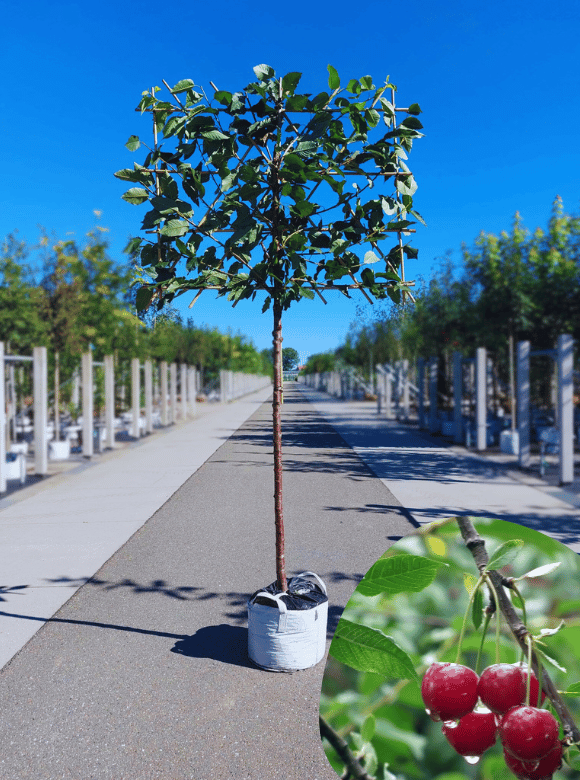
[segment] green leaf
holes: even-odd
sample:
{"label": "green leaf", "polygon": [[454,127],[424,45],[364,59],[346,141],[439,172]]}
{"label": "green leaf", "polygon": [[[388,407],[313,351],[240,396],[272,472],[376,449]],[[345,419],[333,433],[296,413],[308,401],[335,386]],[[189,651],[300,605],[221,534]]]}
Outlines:
{"label": "green leaf", "polygon": [[372,596],[382,593],[393,594],[403,592],[418,592],[430,585],[433,581],[439,568],[446,563],[419,556],[403,554],[380,559],[371,567],[357,587],[357,591],[363,595]]}
{"label": "green leaf", "polygon": [[416,218],[419,222],[425,226],[427,225],[426,221],[424,219],[416,210],[410,209],[410,214]]}
{"label": "green leaf", "polygon": [[141,287],[138,291],[136,297],[136,307],[138,312],[142,312],[146,310],[150,304],[153,298],[155,291],[154,289],[147,287]]}
{"label": "green leaf", "polygon": [[532,579],[536,577],[542,577],[550,573],[556,569],[561,565],[561,562],[554,562],[556,563],[547,564],[540,567],[536,568],[517,578],[517,581],[526,578]]}
{"label": "green leaf", "polygon": [[185,92],[190,89],[191,89],[195,86],[194,82],[190,79],[185,79],[179,81],[171,90],[171,94],[177,94]]}
{"label": "green leaf", "polygon": [[308,299],[312,300],[315,298],[315,294],[314,290],[311,289],[306,287],[300,287],[300,293],[301,297],[304,297]]}
{"label": "green leaf", "polygon": [[374,89],[374,85],[371,76],[365,76],[360,78],[360,83],[363,89],[366,90]]}
{"label": "green leaf", "polygon": [[510,592],[512,604],[517,608],[521,610],[523,610],[525,607],[524,599],[517,595],[515,592],[512,591]]}
{"label": "green leaf", "polygon": [[135,135],[131,135],[125,145],[126,148],[130,151],[136,151],[140,146],[140,141],[139,137]]}
{"label": "green leaf", "polygon": [[202,137],[208,140],[215,141],[222,140],[226,140],[231,137],[217,129],[211,129],[209,130],[201,132]]}
{"label": "green leaf", "polygon": [[402,121],[400,126],[412,129],[418,130],[423,128],[422,124],[415,116],[411,116]]}
{"label": "green leaf", "polygon": [[374,736],[376,725],[376,721],[375,717],[370,713],[365,720],[361,729],[361,735],[362,739],[366,742],[370,742]]}
{"label": "green leaf", "polygon": [[372,264],[380,261],[380,258],[372,251],[370,250],[365,253],[364,258],[364,263],[367,264]]}
{"label": "green leaf", "polygon": [[297,87],[303,73],[297,72],[291,72],[282,77],[282,85],[283,91],[292,95]]}
{"label": "green leaf", "polygon": [[121,196],[123,200],[129,203],[136,205],[140,204],[148,200],[149,194],[146,189],[134,187],[131,188]]}
{"label": "green leaf", "polygon": [[567,686],[567,690],[560,692],[564,695],[572,696],[576,697],[580,696],[580,682],[578,682]]}
{"label": "green leaf", "polygon": [[546,660],[557,668],[557,669],[566,674],[567,672],[566,668],[562,667],[552,656],[548,655],[545,651],[540,649],[536,643],[535,651],[539,654]]}
{"label": "green leaf", "polygon": [[142,239],[138,237],[134,237],[129,240],[123,251],[127,254],[132,254],[138,250],[141,245]]}
{"label": "green leaf", "polygon": [[421,113],[420,105],[416,103],[412,103],[407,109],[409,114],[413,115],[417,115]]}
{"label": "green leaf", "polygon": [[388,679],[394,680],[408,679],[417,681],[417,675],[410,657],[389,637],[384,634],[379,630],[356,624],[341,617],[329,649],[330,655],[338,661],[360,671],[373,672],[379,674]]}
{"label": "green leaf", "polygon": [[496,549],[490,560],[486,568],[489,570],[499,568],[515,560],[520,550],[524,545],[524,540],[513,539],[506,542]]}
{"label": "green leaf", "polygon": [[340,79],[338,73],[334,67],[330,63],[327,67],[329,74],[328,85],[330,90],[334,90],[340,88]]}
{"label": "green leaf", "polygon": [[349,93],[358,95],[361,91],[361,85],[357,79],[351,79],[348,83],[346,88]]}
{"label": "green leaf", "polygon": [[181,236],[187,233],[189,229],[189,223],[184,220],[169,220],[160,231],[161,235],[169,237],[176,237]]}
{"label": "green leaf", "polygon": [[275,74],[274,68],[268,65],[261,64],[254,67],[253,70],[257,78],[262,81],[266,81],[267,79],[272,78]]}

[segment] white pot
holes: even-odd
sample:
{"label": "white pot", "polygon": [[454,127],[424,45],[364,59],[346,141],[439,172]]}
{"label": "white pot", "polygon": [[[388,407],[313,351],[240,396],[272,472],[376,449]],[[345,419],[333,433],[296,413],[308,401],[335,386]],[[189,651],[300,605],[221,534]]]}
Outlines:
{"label": "white pot", "polygon": [[70,439],[66,439],[61,441],[53,441],[49,442],[49,456],[51,460],[64,460],[70,457]]}
{"label": "white pot", "polygon": [[518,431],[505,430],[500,432],[500,450],[504,453],[514,455],[519,455],[519,435]]}
{"label": "white pot", "polygon": [[5,474],[7,480],[19,480],[23,485],[26,479],[26,460],[24,454],[18,453],[16,459],[5,462]]}
{"label": "white pot", "polygon": [[[294,671],[308,668],[318,663],[325,654],[328,611],[328,600],[307,610],[290,610],[281,599],[282,594],[273,595],[261,590],[248,601],[248,655],[253,662],[262,668],[274,671]],[[303,572],[300,576],[314,576],[326,595],[326,586],[318,576],[311,572]],[[272,607],[254,603],[258,597],[272,599]]]}

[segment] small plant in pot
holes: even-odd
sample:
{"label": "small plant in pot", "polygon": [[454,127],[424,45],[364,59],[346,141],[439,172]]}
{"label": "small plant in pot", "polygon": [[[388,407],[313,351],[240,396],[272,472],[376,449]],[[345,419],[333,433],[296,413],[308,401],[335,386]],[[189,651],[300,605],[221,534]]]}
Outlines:
{"label": "small plant in pot", "polygon": [[[388,82],[377,88],[370,76],[350,80],[343,88],[337,70],[328,65],[328,90],[315,95],[297,92],[301,74],[292,72],[278,78],[271,66],[255,66],[256,80],[238,92],[224,91],[211,82],[212,94],[185,78],[171,88],[165,81],[168,99],[158,97],[159,87],[144,92],[138,108],[153,115],[153,140],[143,164],[116,172],[116,177],[134,184],[122,197],[129,203],[150,205],[141,225],[146,236],[130,239],[127,249],[138,265],[137,309],[143,312],[152,307],[160,309],[178,295],[193,292],[192,306],[204,290],[213,290],[233,303],[260,296],[263,313],[272,308],[274,368],[273,415],[276,581],[252,596],[249,602],[249,654],[253,661],[264,668],[288,671],[315,665],[324,655],[328,601],[323,582],[310,571],[288,580],[285,567],[282,486],[281,406],[282,402],[282,314],[296,301],[318,297],[326,304],[326,291],[337,291],[348,297],[358,289],[369,302],[389,297],[397,303],[412,297],[404,275],[404,258],[417,258],[417,250],[402,241],[420,215],[414,211],[412,197],[418,185],[404,162],[415,138],[420,137],[419,105],[395,109],[395,87]],[[125,146],[135,152],[143,142],[133,135]],[[369,193],[376,182],[390,192]],[[285,648],[303,644],[296,652]]]}

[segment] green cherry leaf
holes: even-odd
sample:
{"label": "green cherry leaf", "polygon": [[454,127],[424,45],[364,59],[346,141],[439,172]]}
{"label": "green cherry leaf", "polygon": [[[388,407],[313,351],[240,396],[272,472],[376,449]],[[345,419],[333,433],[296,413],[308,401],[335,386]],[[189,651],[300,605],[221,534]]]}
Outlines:
{"label": "green cherry leaf", "polygon": [[563,695],[578,697],[580,696],[580,682],[578,682],[567,686],[567,691],[559,691]]}
{"label": "green cherry leaf", "polygon": [[399,679],[417,680],[417,675],[410,657],[394,641],[379,630],[356,624],[341,617],[336,630],[329,651],[330,655],[338,661],[360,671],[377,673],[388,679]]}
{"label": "green cherry leaf", "polygon": [[254,67],[253,70],[257,78],[262,81],[266,81],[267,79],[272,78],[275,74],[274,68],[268,65],[261,64]]}
{"label": "green cherry leaf", "polygon": [[474,626],[477,631],[482,623],[483,617],[483,597],[481,588],[478,588],[475,594],[472,606],[472,621]]}
{"label": "green cherry leaf", "polygon": [[430,585],[433,581],[439,568],[448,564],[420,556],[403,554],[385,558],[381,558],[371,567],[357,587],[358,592],[367,596],[372,596],[382,593],[394,594],[404,592],[418,592]]}
{"label": "green cherry leaf", "polygon": [[506,542],[496,549],[490,560],[486,568],[489,570],[496,569],[511,563],[517,556],[520,550],[524,545],[524,540],[514,539]]}
{"label": "green cherry leaf", "polygon": [[131,204],[137,205],[147,201],[149,197],[149,193],[143,188],[134,187],[131,188],[121,196],[123,200]]}
{"label": "green cherry leaf", "polygon": [[328,85],[330,90],[334,90],[340,88],[340,79],[338,73],[334,67],[330,63],[327,67],[329,74]]}
{"label": "green cherry leaf", "polygon": [[130,151],[136,151],[140,146],[140,141],[139,137],[135,135],[131,135],[125,145],[126,148]]}
{"label": "green cherry leaf", "polygon": [[370,713],[365,720],[362,726],[361,731],[361,736],[364,742],[370,742],[374,736],[376,725],[376,721],[375,717]]}

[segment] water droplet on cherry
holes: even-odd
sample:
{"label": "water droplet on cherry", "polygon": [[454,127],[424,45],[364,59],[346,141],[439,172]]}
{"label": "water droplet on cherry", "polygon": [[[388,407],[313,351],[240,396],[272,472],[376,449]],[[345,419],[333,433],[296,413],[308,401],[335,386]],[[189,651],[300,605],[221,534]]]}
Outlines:
{"label": "water droplet on cherry", "polygon": [[444,726],[449,729],[456,729],[459,724],[459,722],[455,720],[449,720],[444,722]]}
{"label": "water droplet on cherry", "polygon": [[480,760],[481,756],[464,756],[465,761],[470,764],[473,765],[477,764]]}

